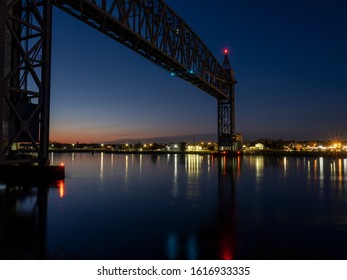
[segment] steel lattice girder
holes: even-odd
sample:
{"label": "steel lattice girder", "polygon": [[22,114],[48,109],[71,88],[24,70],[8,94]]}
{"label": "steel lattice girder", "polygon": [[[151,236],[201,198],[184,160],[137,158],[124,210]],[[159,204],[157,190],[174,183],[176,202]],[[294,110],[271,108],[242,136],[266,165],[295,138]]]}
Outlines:
{"label": "steel lattice girder", "polygon": [[176,75],[190,82],[209,94],[217,98],[227,98],[230,90],[230,84],[221,66],[206,46],[202,41],[181,18],[161,0],[54,0],[54,4],[58,7],[105,34],[132,49],[148,59],[170,71],[172,75]]}
{"label": "steel lattice girder", "polygon": [[[51,0],[42,1],[30,0],[1,0],[0,51],[0,128],[1,145],[0,150],[0,163],[13,163],[38,162],[42,163],[48,159],[49,107],[50,85],[50,67],[51,55],[50,51],[51,35],[51,19],[52,5]],[[18,142],[27,142],[33,147],[32,151],[39,156],[34,159],[19,159],[12,155],[12,146]]]}

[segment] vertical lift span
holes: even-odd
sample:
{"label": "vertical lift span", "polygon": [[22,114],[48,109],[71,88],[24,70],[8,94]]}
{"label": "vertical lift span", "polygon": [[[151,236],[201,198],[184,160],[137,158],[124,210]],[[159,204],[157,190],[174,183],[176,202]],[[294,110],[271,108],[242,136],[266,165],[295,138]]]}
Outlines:
{"label": "vertical lift span", "polygon": [[218,151],[221,153],[229,153],[231,154],[241,152],[242,142],[241,136],[235,133],[235,85],[237,82],[234,77],[234,72],[230,64],[228,56],[228,51],[226,48],[224,51],[224,58],[222,66],[229,83],[228,98],[218,98]]}

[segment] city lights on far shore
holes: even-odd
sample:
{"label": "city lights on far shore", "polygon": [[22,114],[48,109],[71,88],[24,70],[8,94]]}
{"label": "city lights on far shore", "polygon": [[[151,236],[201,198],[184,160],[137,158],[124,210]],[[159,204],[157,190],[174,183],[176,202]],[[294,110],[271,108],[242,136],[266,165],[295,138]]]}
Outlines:
{"label": "city lights on far shore", "polygon": [[334,136],[336,137],[331,137],[329,140],[329,147],[327,147],[333,150],[342,150],[346,148],[343,143],[343,139],[340,137],[338,137]]}
{"label": "city lights on far shore", "polygon": [[338,149],[342,147],[342,144],[338,142],[334,142],[336,143],[333,143],[332,147],[336,149]]}

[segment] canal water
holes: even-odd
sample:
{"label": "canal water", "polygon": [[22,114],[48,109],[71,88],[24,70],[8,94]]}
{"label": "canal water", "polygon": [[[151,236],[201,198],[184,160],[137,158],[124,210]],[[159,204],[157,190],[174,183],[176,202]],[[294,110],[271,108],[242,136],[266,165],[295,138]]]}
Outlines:
{"label": "canal water", "polygon": [[257,156],[223,157],[166,154],[155,155],[141,154],[67,153],[50,154],[53,164],[65,163],[66,169],[66,179],[49,186],[21,186],[0,184],[0,257],[5,259],[170,259],[347,259],[347,159],[334,158]]}

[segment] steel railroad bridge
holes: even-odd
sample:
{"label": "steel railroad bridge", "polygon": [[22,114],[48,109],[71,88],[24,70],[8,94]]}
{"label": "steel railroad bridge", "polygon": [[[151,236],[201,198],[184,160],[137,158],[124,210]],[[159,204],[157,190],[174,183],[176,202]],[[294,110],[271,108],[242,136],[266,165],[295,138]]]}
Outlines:
{"label": "steel railroad bridge", "polygon": [[[0,164],[27,163],[47,164],[48,160],[49,130],[51,62],[52,9],[53,5],[57,7],[138,53],[153,62],[161,66],[175,75],[189,82],[217,99],[218,107],[218,140],[220,149],[233,151],[235,149],[234,90],[235,80],[226,51],[222,65],[217,60],[196,33],[162,0],[0,0],[0,139]],[[30,143],[37,157],[32,158],[21,157],[16,151],[19,143]]]}

